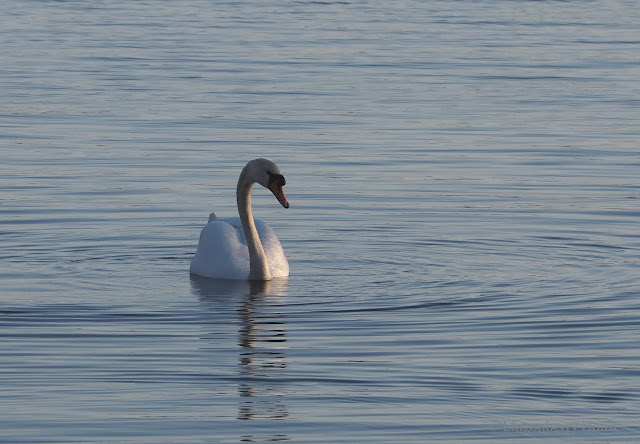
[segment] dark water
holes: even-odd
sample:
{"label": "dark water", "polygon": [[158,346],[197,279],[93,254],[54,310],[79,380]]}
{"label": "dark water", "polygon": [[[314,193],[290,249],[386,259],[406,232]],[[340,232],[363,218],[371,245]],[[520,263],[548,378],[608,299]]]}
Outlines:
{"label": "dark water", "polygon": [[[640,8],[633,2],[462,1],[338,2],[95,2],[11,0],[0,5],[0,153],[0,382],[2,389],[0,441],[5,442],[413,442],[635,442],[640,434],[640,237],[637,230],[640,213],[640,61]],[[285,173],[291,209],[283,210],[266,190],[254,190],[254,213],[275,228],[289,258],[291,277],[262,285],[191,278],[187,269],[208,214],[235,216],[235,181],[245,161],[257,157],[271,157]]]}

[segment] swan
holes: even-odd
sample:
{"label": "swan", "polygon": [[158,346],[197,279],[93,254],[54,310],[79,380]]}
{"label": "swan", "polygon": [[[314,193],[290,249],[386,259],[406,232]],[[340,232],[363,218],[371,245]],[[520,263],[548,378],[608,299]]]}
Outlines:
{"label": "swan", "polygon": [[239,217],[219,218],[212,212],[209,221],[201,231],[198,247],[190,266],[190,273],[210,278],[267,281],[275,277],[285,277],[289,275],[289,265],[279,240],[274,231],[264,222],[253,218],[251,203],[251,191],[253,184],[257,183],[270,190],[284,208],[289,208],[289,203],[283,190],[286,181],[278,166],[270,160],[260,158],[249,161],[243,169],[238,179],[236,195]]}

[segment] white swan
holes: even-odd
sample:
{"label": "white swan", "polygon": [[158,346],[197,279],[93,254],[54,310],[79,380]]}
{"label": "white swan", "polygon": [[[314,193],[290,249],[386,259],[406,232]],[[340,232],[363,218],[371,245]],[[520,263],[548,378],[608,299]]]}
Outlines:
{"label": "white swan", "polygon": [[256,182],[270,190],[284,208],[289,208],[289,204],[283,190],[285,179],[277,165],[266,159],[256,159],[247,163],[240,175],[237,186],[237,206],[240,217],[218,218],[212,213],[207,224],[202,230],[197,251],[191,263],[190,272],[197,275],[212,278],[251,280],[269,280],[274,277],[285,277],[289,275],[289,265],[279,240],[273,230],[264,222],[253,218],[251,204],[251,188]]}

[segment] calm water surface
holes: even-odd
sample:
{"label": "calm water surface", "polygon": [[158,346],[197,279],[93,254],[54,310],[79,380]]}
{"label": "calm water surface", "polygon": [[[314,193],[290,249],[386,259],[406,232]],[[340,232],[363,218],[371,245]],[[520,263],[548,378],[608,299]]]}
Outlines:
{"label": "calm water surface", "polygon": [[[383,1],[99,2],[6,0],[0,7],[0,260],[0,382],[2,390],[0,442],[230,443],[235,442],[635,442],[640,435],[640,178],[640,9],[634,1]],[[285,211],[266,190],[254,190],[254,212],[273,226],[284,245],[292,269],[290,278],[260,285],[191,278],[187,269],[208,214],[235,215],[235,182],[244,162],[255,157],[271,157],[285,172],[291,209]]]}

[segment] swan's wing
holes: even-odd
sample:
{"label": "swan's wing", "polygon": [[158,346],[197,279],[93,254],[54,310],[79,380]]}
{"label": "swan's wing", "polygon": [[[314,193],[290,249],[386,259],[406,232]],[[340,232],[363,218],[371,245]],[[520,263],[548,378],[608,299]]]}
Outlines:
{"label": "swan's wing", "polygon": [[[191,263],[190,272],[202,276],[213,278],[236,279],[247,279],[250,267],[248,249],[239,217],[221,218],[212,217],[209,222],[202,230],[197,251]],[[256,229],[263,245],[272,277],[284,277],[289,276],[289,265],[280,242],[273,229],[267,223],[255,218]]]}
{"label": "swan's wing", "polygon": [[289,276],[289,265],[283,249],[279,240],[275,232],[268,224],[261,220],[255,218],[255,224],[264,249],[272,276],[273,277],[284,277]]}
{"label": "swan's wing", "polygon": [[215,218],[204,227],[201,233],[197,251],[191,263],[190,269],[191,273],[212,278],[247,279],[249,271],[249,255],[240,224],[239,218],[233,218],[223,219]]}

